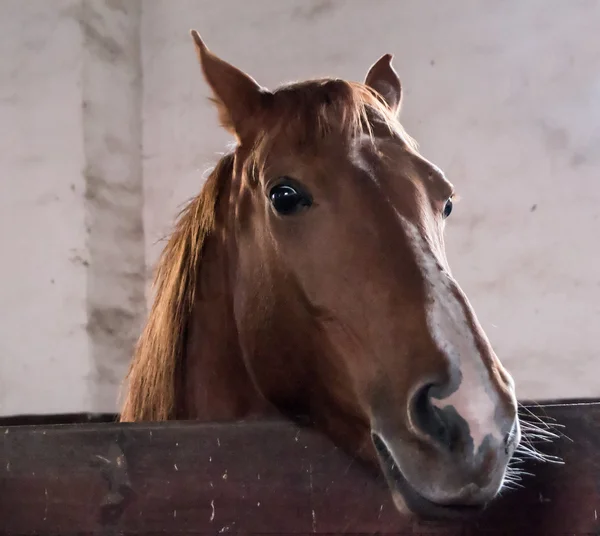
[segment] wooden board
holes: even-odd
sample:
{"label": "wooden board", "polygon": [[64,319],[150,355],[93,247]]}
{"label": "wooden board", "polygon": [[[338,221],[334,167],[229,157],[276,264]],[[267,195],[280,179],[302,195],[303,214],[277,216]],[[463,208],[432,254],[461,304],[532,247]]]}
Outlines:
{"label": "wooden board", "polygon": [[294,534],[336,534],[535,535],[600,534],[600,402],[581,401],[574,403],[549,403],[529,408],[536,414],[562,423],[565,436],[541,450],[563,457],[565,465],[530,463],[523,468],[536,476],[524,478],[523,489],[505,494],[477,519],[460,523],[429,523],[404,520],[394,509],[386,486],[317,433],[282,422],[263,422],[232,424],[201,424],[190,422],[174,422],[154,425],[101,423],[23,426],[0,426],[0,534],[18,535],[123,535]]}

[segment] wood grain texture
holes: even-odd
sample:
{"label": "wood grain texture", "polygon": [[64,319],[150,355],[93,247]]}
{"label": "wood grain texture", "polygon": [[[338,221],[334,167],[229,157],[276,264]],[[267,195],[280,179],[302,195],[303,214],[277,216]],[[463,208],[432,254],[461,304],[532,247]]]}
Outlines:
{"label": "wood grain texture", "polygon": [[[528,462],[524,469],[535,474],[523,480],[524,489],[506,493],[478,518],[460,523],[422,522],[403,519],[395,510],[384,482],[333,446],[324,436],[285,422],[252,422],[233,424],[174,422],[150,425],[109,423],[110,416],[81,417],[84,424],[38,424],[19,427],[17,418],[0,424],[0,534],[72,535],[223,534],[335,534],[528,535],[600,534],[600,401],[550,403],[529,406],[534,413],[562,424],[564,436],[543,448],[544,453],[562,456],[565,465]],[[45,418],[53,423],[66,421],[55,416]]]}

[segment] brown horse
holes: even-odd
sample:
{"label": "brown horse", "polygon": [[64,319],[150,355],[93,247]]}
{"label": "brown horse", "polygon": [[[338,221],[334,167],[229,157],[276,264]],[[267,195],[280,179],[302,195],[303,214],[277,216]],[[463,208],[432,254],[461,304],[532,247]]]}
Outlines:
{"label": "brown horse", "polygon": [[170,419],[228,420],[265,416],[275,411],[295,419],[301,415],[355,456],[382,469],[399,509],[441,515],[483,506],[496,496],[506,480],[508,464],[521,438],[513,380],[497,358],[466,297],[451,274],[444,250],[444,221],[452,212],[454,189],[441,170],[424,158],[400,125],[401,84],[387,54],[370,67],[364,85],[332,78],[285,85],[272,92],[210,52],[196,32],[191,34],[223,126],[237,137],[236,148],[220,160],[200,193],[183,212],[161,258],[156,276],[157,294],[129,373],[129,390],[122,410],[121,421],[154,421]]}

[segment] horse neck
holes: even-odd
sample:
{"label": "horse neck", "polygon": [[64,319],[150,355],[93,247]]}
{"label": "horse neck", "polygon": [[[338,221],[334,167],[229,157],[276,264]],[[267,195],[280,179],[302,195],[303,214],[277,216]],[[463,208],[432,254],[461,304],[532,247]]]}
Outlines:
{"label": "horse neck", "polygon": [[[207,238],[203,249],[201,266],[198,275],[194,304],[189,323],[177,397],[178,418],[203,420],[208,421],[231,420],[271,414],[271,409],[254,384],[245,365],[233,311],[233,297],[231,288],[229,259],[233,252],[230,244],[231,236],[227,231],[226,218],[220,216],[228,212],[225,200],[217,209],[217,229]],[[224,192],[223,199],[229,199],[228,193]]]}

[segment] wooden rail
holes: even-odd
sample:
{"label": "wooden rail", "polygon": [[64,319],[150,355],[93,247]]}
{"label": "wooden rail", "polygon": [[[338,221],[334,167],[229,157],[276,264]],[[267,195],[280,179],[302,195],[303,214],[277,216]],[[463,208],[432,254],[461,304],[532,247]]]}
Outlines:
{"label": "wooden rail", "polygon": [[[509,535],[523,536],[600,534],[600,401],[566,401],[527,406],[534,414],[559,423],[562,436],[552,444],[541,445],[542,452],[563,457],[564,465],[530,462],[523,468],[535,475],[523,478],[523,489],[506,493],[476,519],[449,523],[408,521],[395,511],[386,485],[315,432],[283,422],[263,422],[228,424],[201,424],[190,422],[175,422],[149,425],[99,422],[110,418],[96,415],[79,424],[34,424],[35,418],[0,421],[0,534],[15,535],[132,535],[301,534]],[[56,416],[44,420],[64,423],[67,419]]]}

